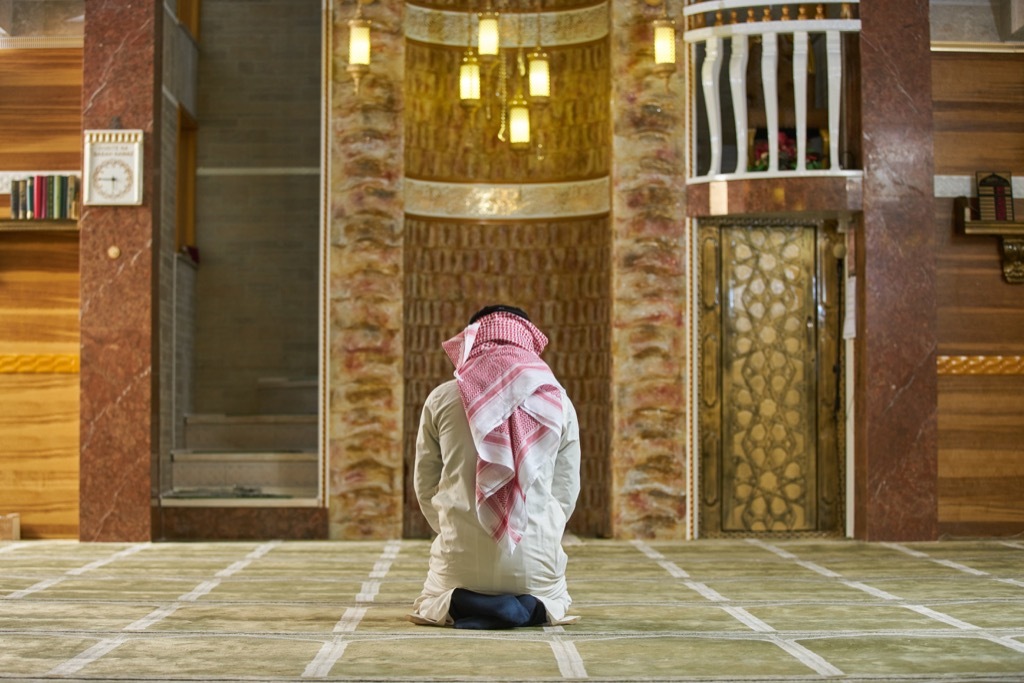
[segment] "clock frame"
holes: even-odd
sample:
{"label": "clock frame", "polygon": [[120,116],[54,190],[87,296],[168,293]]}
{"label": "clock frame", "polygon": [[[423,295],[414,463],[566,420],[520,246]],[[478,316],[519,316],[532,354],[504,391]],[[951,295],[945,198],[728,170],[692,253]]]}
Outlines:
{"label": "clock frame", "polygon": [[142,205],[142,174],[143,130],[138,130],[85,130],[83,186],[83,201],[85,205]]}

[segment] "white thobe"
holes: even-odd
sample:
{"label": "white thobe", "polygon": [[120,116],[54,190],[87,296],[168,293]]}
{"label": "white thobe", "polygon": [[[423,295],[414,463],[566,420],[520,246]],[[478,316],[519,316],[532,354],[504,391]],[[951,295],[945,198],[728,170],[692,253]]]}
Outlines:
{"label": "white thobe", "polygon": [[565,576],[568,557],[560,545],[567,521],[572,514],[580,489],[580,457],[579,430],[575,409],[562,388],[562,426],[558,450],[544,457],[538,478],[526,493],[527,523],[523,537],[511,555],[507,555],[478,521],[475,489],[477,453],[455,379],[434,388],[423,407],[416,447],[414,486],[420,508],[436,536],[432,544],[428,574],[409,620],[423,624],[451,625],[448,610],[452,591],[457,587],[488,594],[531,594],[544,604],[551,623],[566,623],[577,620],[565,616],[571,602]]}

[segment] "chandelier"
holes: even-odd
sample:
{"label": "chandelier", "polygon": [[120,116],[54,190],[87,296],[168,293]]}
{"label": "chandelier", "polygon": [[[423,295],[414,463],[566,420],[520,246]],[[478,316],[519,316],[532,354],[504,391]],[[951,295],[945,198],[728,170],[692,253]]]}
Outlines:
{"label": "chandelier", "polygon": [[531,107],[535,110],[547,104],[551,95],[550,64],[548,55],[541,46],[541,14],[538,0],[535,18],[535,48],[526,54],[522,9],[515,14],[515,21],[506,22],[506,27],[516,26],[516,37],[511,41],[503,37],[501,15],[493,7],[489,3],[476,16],[476,50],[473,46],[473,11],[466,14],[467,46],[459,68],[459,92],[461,105],[473,112],[483,104],[488,122],[492,119],[494,106],[498,108],[500,121],[497,137],[516,151],[525,151],[531,147]]}

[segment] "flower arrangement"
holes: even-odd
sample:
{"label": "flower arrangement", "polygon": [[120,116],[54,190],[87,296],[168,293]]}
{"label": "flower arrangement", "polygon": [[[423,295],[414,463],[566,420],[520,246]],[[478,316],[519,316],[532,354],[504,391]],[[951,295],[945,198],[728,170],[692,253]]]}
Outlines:
{"label": "flower arrangement", "polygon": [[[795,138],[784,131],[778,131],[778,164],[779,170],[794,170],[797,165],[797,151]],[[767,139],[759,139],[754,141],[752,159],[748,166],[748,171],[766,171],[769,167],[769,145]],[[824,161],[821,155],[815,152],[807,152],[805,156],[805,169],[820,169],[824,167]]]}

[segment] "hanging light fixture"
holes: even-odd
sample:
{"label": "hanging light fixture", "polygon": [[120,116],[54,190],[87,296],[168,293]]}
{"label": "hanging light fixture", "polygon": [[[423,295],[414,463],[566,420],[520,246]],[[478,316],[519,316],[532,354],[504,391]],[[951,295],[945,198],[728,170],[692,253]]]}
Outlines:
{"label": "hanging light fixture", "polygon": [[518,92],[509,105],[509,143],[511,148],[518,151],[524,151],[530,147],[530,115],[526,100],[522,97],[522,92]]}
{"label": "hanging light fixture", "polygon": [[[492,98],[500,116],[497,139],[517,151],[529,150],[533,145],[531,134],[531,108],[547,104],[551,93],[549,57],[541,47],[541,29],[540,0],[532,0],[539,4],[536,19],[536,48],[527,55],[523,29],[524,11],[514,13],[516,35],[504,45],[499,32],[499,15],[488,0],[485,8],[477,14],[476,50],[473,49],[472,9],[467,15],[467,46],[459,66],[459,89],[460,105],[475,112],[475,106],[486,104],[486,121],[492,121]],[[538,159],[544,158],[538,141]],[[531,0],[521,0],[524,8]]]}
{"label": "hanging light fixture", "polygon": [[481,96],[480,77],[480,66],[479,61],[471,49],[466,49],[460,67],[460,103],[465,106],[472,107],[479,105]]}
{"label": "hanging light fixture", "polygon": [[474,107],[480,104],[480,64],[472,48],[472,25],[469,13],[466,20],[467,26],[467,47],[460,66],[460,77],[459,81],[460,103],[467,107]]}
{"label": "hanging light fixture", "polygon": [[523,57],[522,44],[522,12],[519,12],[519,22],[516,40],[519,44],[519,48],[516,52],[515,65],[515,74],[516,80],[515,95],[509,103],[509,146],[518,153],[529,149],[529,109],[522,94],[522,85],[524,80],[529,80],[526,71],[526,61]]}
{"label": "hanging light fixture", "polygon": [[528,54],[529,74],[529,94],[531,103],[537,105],[547,105],[550,95],[550,68],[548,56],[541,46],[541,15],[538,1],[536,20],[536,48]]}
{"label": "hanging light fixture", "polygon": [[346,70],[352,75],[354,82],[354,91],[358,96],[361,78],[369,72],[369,68],[371,53],[371,47],[370,32],[371,22],[362,16],[362,0],[357,0],[357,12],[354,18],[350,19],[348,23],[349,29],[349,58]]}
{"label": "hanging light fixture", "polygon": [[493,11],[488,3],[487,8],[479,14],[478,23],[478,53],[482,59],[492,58],[498,56],[500,44],[499,17],[498,13]]}

